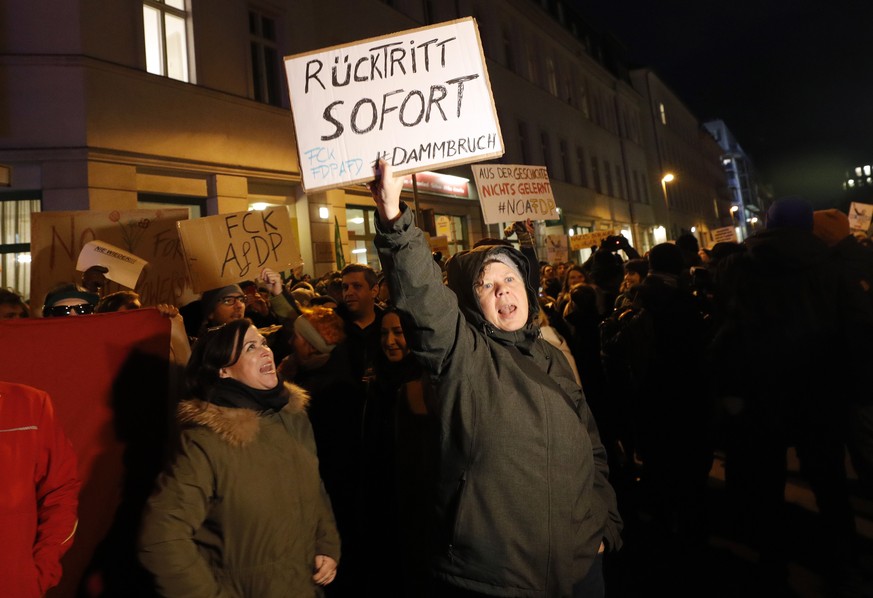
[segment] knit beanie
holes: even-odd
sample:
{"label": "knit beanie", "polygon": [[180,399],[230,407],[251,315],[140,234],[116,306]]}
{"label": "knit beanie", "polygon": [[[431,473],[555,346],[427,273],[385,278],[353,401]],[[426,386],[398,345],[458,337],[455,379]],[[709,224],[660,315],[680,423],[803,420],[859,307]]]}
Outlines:
{"label": "knit beanie", "polygon": [[793,228],[802,230],[812,232],[813,228],[813,209],[810,202],[800,197],[788,197],[776,201],[768,210],[766,226],[767,229],[788,228]]}
{"label": "knit beanie", "polygon": [[204,318],[208,318],[213,312],[217,306],[220,300],[226,296],[234,294],[241,295],[245,294],[238,284],[233,284],[222,287],[208,290],[203,292],[201,300]]}
{"label": "knit beanie", "polygon": [[509,267],[523,282],[524,279],[519,268],[519,265],[508,255],[504,252],[491,250],[493,251],[488,252],[487,256],[483,264],[483,267],[489,263],[494,262],[499,262]]}
{"label": "knit beanie", "polygon": [[816,210],[813,215],[813,233],[829,246],[832,247],[850,235],[849,221],[847,215],[835,209]]}
{"label": "knit beanie", "polygon": [[294,331],[302,337],[320,353],[324,354],[328,354],[334,349],[336,345],[327,343],[324,338],[307,318],[301,315],[294,320]]}

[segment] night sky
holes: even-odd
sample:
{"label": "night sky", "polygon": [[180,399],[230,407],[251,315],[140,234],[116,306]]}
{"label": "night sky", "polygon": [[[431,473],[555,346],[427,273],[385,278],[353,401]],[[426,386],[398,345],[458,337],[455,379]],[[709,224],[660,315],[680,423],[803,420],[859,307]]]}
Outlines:
{"label": "night sky", "polygon": [[764,0],[711,1],[689,0],[578,0],[581,10],[610,31],[625,45],[632,66],[651,66],[702,122],[716,117],[724,120],[757,167],[761,183],[772,185],[774,196],[803,195],[820,207],[836,204],[842,197],[843,174],[857,165],[873,163],[873,0],[840,0],[811,3]]}

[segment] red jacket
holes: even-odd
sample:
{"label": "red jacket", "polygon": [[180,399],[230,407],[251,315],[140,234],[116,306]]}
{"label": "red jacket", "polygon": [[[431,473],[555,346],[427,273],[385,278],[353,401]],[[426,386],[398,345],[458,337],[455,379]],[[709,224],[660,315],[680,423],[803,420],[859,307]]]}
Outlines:
{"label": "red jacket", "polygon": [[73,448],[56,419],[52,403],[47,393],[25,385],[0,382],[0,595],[11,598],[38,597],[57,584],[61,577],[61,557],[71,546],[77,523],[78,492],[80,487]]}

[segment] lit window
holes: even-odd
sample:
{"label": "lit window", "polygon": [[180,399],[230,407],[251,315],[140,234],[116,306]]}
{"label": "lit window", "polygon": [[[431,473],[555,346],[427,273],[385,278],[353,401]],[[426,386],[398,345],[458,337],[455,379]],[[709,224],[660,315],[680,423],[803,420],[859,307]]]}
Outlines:
{"label": "lit window", "polygon": [[861,167],[857,167],[856,166],[855,171],[856,176],[861,177],[863,174],[862,169]]}
{"label": "lit window", "polygon": [[851,188],[855,186],[855,182],[853,179],[849,179],[848,182],[848,186]]}
{"label": "lit window", "polygon": [[23,297],[27,296],[31,283],[31,255],[30,251],[31,215],[41,211],[41,202],[38,193],[20,192],[11,192],[0,197],[0,288],[10,288]]}
{"label": "lit window", "polygon": [[659,102],[659,107],[660,117],[662,124],[666,125],[667,123],[666,110],[665,105],[661,102],[660,104]]}
{"label": "lit window", "polygon": [[188,36],[187,32],[188,22],[188,13],[185,9],[185,0],[145,0],[143,4],[143,17],[147,72],[187,82],[189,77]]}
{"label": "lit window", "polygon": [[871,167],[870,165],[866,165],[863,167],[864,173],[864,175],[869,176],[871,175]]}

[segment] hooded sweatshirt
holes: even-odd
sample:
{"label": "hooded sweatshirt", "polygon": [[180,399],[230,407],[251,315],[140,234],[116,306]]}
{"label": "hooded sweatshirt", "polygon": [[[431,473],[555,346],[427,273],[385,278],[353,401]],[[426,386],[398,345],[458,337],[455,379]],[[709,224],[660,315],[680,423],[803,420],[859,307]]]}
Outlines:
{"label": "hooded sweatshirt", "polygon": [[485,263],[500,253],[512,259],[525,279],[529,267],[521,254],[512,248],[485,246],[454,256],[447,266],[450,291],[444,285],[424,237],[404,205],[402,215],[389,227],[378,221],[379,234],[375,241],[397,307],[409,317],[410,329],[404,331],[408,345],[436,382],[440,425],[440,469],[436,501],[441,525],[436,547],[435,574],[445,582],[472,591],[498,596],[535,597],[571,596],[573,584],[586,577],[602,540],[611,550],[620,547],[620,520],[613,491],[607,480],[606,454],[582,392],[562,354],[542,339],[533,319],[538,312],[535,292],[528,285],[529,322],[514,333],[498,330],[485,319],[472,287]]}

